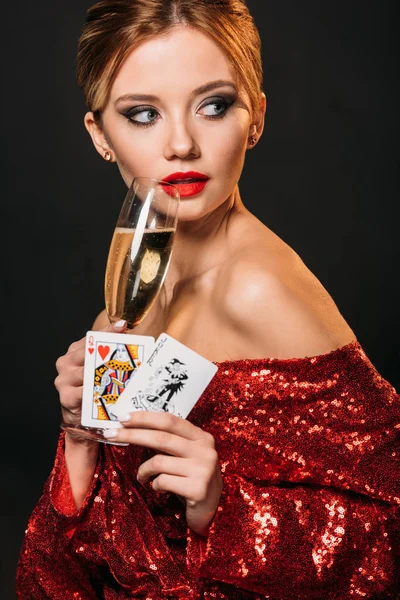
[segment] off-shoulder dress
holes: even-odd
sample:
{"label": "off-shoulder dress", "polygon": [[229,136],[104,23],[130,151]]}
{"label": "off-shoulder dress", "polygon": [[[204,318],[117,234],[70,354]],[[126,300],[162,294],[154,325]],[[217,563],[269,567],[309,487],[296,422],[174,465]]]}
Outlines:
{"label": "off-shoulder dress", "polygon": [[214,435],[224,482],[222,497],[207,539],[198,536],[186,527],[184,505],[172,494],[154,493],[150,484],[142,487],[136,480],[137,467],[151,455],[149,450],[136,447],[101,446],[93,483],[79,512],[75,509],[64,461],[64,436],[60,436],[54,467],[28,525],[17,572],[17,593],[19,600],[94,600],[141,599],[154,600],[182,598],[190,600],[206,599],[333,600],[397,598],[400,589],[399,526],[400,509],[399,468],[400,398],[393,386],[378,373],[357,340],[326,354],[306,358],[241,360],[218,363],[219,371],[187,419]]}

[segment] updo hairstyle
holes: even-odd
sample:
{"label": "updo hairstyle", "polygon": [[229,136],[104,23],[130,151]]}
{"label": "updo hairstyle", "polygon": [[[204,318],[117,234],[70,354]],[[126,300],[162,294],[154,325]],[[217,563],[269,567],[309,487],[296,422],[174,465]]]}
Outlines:
{"label": "updo hairstyle", "polygon": [[88,110],[93,111],[96,120],[101,121],[101,114],[107,104],[111,88],[121,65],[130,52],[142,42],[159,35],[167,35],[174,26],[181,25],[189,26],[209,36],[221,47],[230,62],[237,85],[244,88],[249,97],[252,114],[258,109],[263,79],[260,36],[244,0],[102,0],[87,10],[86,22],[82,30],[78,45],[77,68],[78,85],[82,89]]}

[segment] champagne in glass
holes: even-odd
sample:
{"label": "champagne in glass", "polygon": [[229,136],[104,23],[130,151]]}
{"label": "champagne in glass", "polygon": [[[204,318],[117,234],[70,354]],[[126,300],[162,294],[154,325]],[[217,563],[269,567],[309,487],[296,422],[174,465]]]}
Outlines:
{"label": "champagne in glass", "polygon": [[[171,257],[172,247],[177,224],[177,219],[180,196],[178,188],[169,183],[148,178],[136,177],[128,191],[118,219],[110,247],[105,276],[105,294],[106,310],[111,323],[123,319],[127,321],[128,327],[132,328],[142,321],[153,305],[164,281]],[[62,422],[61,428],[81,437],[117,445],[125,444],[106,440],[103,435],[104,429],[69,424]]]}
{"label": "champagne in glass", "polygon": [[120,317],[127,321],[129,327],[133,328],[147,314],[155,299],[163,283],[171,255],[174,229],[147,230],[143,231],[141,243],[138,247],[134,247],[133,242],[134,236],[138,235],[134,229],[116,227],[111,244],[107,266],[105,284],[105,294],[106,308],[110,321],[117,321]]}
{"label": "champagne in glass", "polygon": [[142,321],[154,303],[164,281],[170,260],[174,236],[176,229],[179,192],[173,185],[144,178],[135,178],[123,206],[111,243],[107,264],[105,280],[105,298],[107,314],[112,323],[121,319],[127,320],[128,327],[132,328]]}

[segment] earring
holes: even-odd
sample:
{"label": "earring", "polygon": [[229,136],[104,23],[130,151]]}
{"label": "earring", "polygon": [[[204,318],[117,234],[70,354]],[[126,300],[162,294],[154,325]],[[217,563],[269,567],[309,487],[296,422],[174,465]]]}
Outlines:
{"label": "earring", "polygon": [[254,136],[251,136],[250,139],[250,144],[254,146],[256,144],[257,140],[258,139]]}
{"label": "earring", "polygon": [[111,152],[107,151],[106,151],[103,156],[105,161],[109,162],[113,159],[112,158]]}

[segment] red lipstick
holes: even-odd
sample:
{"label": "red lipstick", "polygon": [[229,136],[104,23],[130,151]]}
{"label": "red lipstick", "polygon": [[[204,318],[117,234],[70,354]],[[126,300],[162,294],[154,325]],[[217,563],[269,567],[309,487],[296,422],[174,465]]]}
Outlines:
{"label": "red lipstick", "polygon": [[[207,184],[209,177],[201,173],[193,171],[189,171],[187,172],[179,172],[173,173],[163,178],[163,180],[177,187],[180,193],[181,198],[190,197],[197,195],[204,189]],[[171,194],[171,190],[168,186],[164,186],[164,191]]]}

